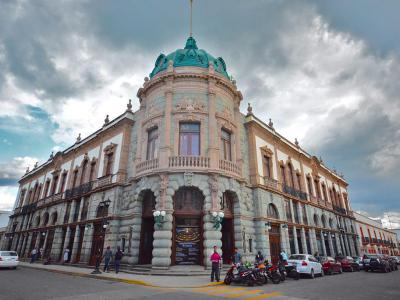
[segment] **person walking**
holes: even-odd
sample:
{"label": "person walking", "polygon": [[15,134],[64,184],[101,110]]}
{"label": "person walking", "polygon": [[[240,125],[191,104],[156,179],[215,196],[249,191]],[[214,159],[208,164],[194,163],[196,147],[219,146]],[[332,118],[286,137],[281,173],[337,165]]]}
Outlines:
{"label": "person walking", "polygon": [[70,251],[67,247],[64,251],[63,258],[63,263],[61,264],[66,264],[69,260],[69,253]]}
{"label": "person walking", "polygon": [[107,272],[108,274],[109,270],[109,266],[112,256],[112,252],[110,248],[110,246],[107,246],[106,250],[103,256],[104,258],[104,267],[103,272]]}
{"label": "person walking", "polygon": [[35,247],[31,252],[31,258],[30,262],[31,264],[35,262],[36,260],[37,254],[37,250]]}
{"label": "person walking", "polygon": [[120,263],[123,256],[123,252],[121,250],[119,245],[117,248],[117,250],[115,254],[114,262],[115,266],[115,272],[118,273],[120,268]]}
{"label": "person walking", "polygon": [[210,258],[212,265],[211,278],[211,282],[213,282],[215,276],[216,281],[219,282],[220,280],[220,267],[221,257],[217,251],[217,246],[214,246],[214,251],[211,256]]}
{"label": "person walking", "polygon": [[240,265],[242,262],[242,257],[240,253],[239,252],[237,247],[234,248],[234,253],[232,257],[232,262],[236,265]]}
{"label": "person walking", "polygon": [[288,258],[288,257],[285,251],[283,249],[280,254],[280,257],[279,257],[282,263],[283,262],[287,262]]}

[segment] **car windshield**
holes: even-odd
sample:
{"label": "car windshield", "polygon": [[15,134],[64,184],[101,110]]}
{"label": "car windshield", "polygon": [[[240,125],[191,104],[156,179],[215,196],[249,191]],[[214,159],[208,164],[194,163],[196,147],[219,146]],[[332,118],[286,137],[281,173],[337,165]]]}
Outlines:
{"label": "car windshield", "polygon": [[11,251],[2,251],[1,253],[0,251],[1,255],[2,256],[17,256],[19,255],[15,252]]}
{"label": "car windshield", "polygon": [[305,260],[305,255],[291,255],[289,258],[289,260]]}

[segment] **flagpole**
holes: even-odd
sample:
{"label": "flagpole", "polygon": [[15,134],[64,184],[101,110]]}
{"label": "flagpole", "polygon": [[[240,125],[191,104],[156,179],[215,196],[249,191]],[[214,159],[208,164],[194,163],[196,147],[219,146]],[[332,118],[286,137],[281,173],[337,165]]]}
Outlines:
{"label": "flagpole", "polygon": [[192,12],[193,0],[190,0],[190,37],[192,37]]}

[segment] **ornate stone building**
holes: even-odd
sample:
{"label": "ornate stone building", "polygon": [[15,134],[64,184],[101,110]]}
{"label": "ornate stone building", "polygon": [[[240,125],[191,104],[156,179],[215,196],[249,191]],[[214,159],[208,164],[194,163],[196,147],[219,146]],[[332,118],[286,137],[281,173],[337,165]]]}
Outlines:
{"label": "ornate stone building", "polygon": [[70,263],[94,264],[96,254],[109,245],[114,249],[118,246],[123,247],[125,265],[150,265],[154,268],[168,268],[172,265],[183,264],[209,265],[209,256],[215,244],[222,250],[224,262],[229,262],[234,246],[238,247],[246,260],[251,260],[259,249],[275,262],[280,249],[293,253],[320,253],[331,255],[342,253],[353,255],[358,254],[353,216],[347,195],[347,184],[344,179],[328,168],[320,160],[304,151],[297,143],[293,144],[277,133],[271,124],[265,124],[254,115],[249,107],[247,116],[238,111],[243,97],[229,76],[223,59],[214,57],[197,47],[195,40],[190,36],[184,48],[158,57],[153,70],[137,93],[140,103],[139,111],[132,112],[130,102],[125,113],[110,122],[107,117],[102,128],[84,139],[78,138],[73,146],[50,157],[48,161],[28,172],[21,178],[18,197],[2,244],[3,248],[17,250],[21,256],[27,256],[33,247],[44,248],[44,255],[58,262],[64,249],[70,249]]}

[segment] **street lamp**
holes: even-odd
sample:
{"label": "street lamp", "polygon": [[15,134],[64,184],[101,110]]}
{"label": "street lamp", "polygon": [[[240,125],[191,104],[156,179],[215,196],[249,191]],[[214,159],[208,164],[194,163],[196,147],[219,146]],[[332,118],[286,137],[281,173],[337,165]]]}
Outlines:
{"label": "street lamp", "polygon": [[271,230],[272,226],[271,228],[271,224],[269,221],[265,223],[265,225],[267,229],[267,230]]}
{"label": "street lamp", "polygon": [[153,213],[154,219],[156,224],[158,228],[162,228],[163,226],[164,220],[166,213],[164,210],[160,211],[159,210],[155,210]]}
{"label": "street lamp", "polygon": [[221,212],[214,211],[212,212],[211,212],[213,219],[214,225],[214,229],[219,229],[221,225],[222,221],[224,217],[224,212],[220,211]]}

